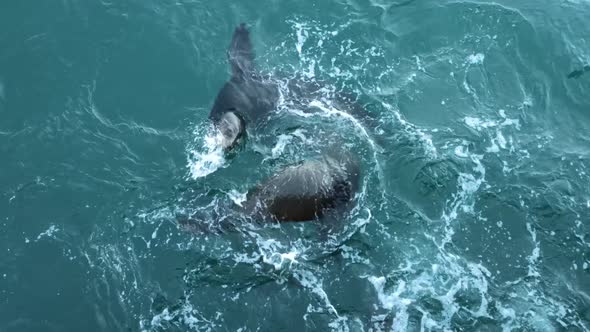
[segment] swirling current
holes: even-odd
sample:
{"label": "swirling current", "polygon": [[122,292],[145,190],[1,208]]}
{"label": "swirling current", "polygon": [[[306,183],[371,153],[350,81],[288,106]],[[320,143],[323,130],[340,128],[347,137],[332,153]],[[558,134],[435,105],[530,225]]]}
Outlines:
{"label": "swirling current", "polygon": [[[0,331],[590,331],[590,43],[590,2],[583,0],[545,1],[399,1],[367,0],[279,1],[122,0],[118,1],[23,1],[0,3],[0,251]],[[362,182],[353,208],[337,220],[300,223],[256,223],[235,212],[249,190],[280,169],[315,156],[326,146],[344,146],[361,160]],[[230,74],[226,53],[234,27],[243,21],[249,26],[258,70],[280,83],[279,95],[288,95],[292,78],[323,87],[307,104],[310,112],[282,97],[262,128],[249,135],[239,152],[227,153],[215,147],[208,116],[217,93]],[[350,95],[376,121],[364,124],[335,101],[336,94]],[[177,223],[178,215],[197,214],[210,231],[190,232]],[[218,231],[215,219],[233,218],[234,231]]]}

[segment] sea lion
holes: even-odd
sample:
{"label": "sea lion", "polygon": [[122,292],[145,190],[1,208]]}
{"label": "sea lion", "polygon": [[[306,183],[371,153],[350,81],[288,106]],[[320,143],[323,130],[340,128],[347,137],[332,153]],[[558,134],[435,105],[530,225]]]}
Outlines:
{"label": "sea lion", "polygon": [[265,181],[249,194],[247,200],[243,205],[246,213],[263,219],[268,218],[278,221],[306,221],[321,218],[327,210],[337,208],[351,201],[358,189],[360,170],[358,161],[348,154],[333,155],[327,154],[313,160],[307,160],[297,165],[287,167]]}
{"label": "sea lion", "polygon": [[358,191],[361,174],[359,163],[357,159],[347,152],[327,153],[313,159],[308,159],[296,165],[288,166],[264,181],[248,193],[246,201],[240,207],[235,206],[215,220],[206,222],[197,216],[193,215],[178,218],[179,224],[187,230],[196,231],[209,231],[233,228],[235,221],[227,217],[233,213],[246,217],[256,222],[287,222],[292,221],[301,222],[321,219],[327,213],[349,206]]}
{"label": "sea lion", "polygon": [[[235,30],[227,53],[231,71],[231,77],[223,86],[217,95],[209,115],[211,121],[220,134],[219,144],[226,150],[234,148],[249,128],[257,126],[261,120],[267,117],[269,112],[276,110],[280,95],[279,90],[280,82],[272,77],[264,76],[256,70],[254,62],[254,54],[249,31],[243,22]],[[307,112],[313,112],[318,111],[317,107],[313,107],[313,101],[324,98],[323,93],[325,92],[321,83],[317,81],[306,82],[299,75],[295,75],[281,83],[288,89],[281,97],[287,101],[299,106]],[[334,94],[333,104],[363,123],[374,127],[379,124],[363,107],[356,103],[354,94],[338,92]]]}
{"label": "sea lion", "polygon": [[235,146],[238,140],[245,134],[246,126],[256,122],[264,115],[275,108],[279,96],[277,84],[264,79],[256,70],[254,66],[254,56],[248,30],[243,23],[235,29],[228,51],[228,61],[231,67],[231,77],[220,90],[208,117],[221,134],[220,144],[225,149],[229,149]]}

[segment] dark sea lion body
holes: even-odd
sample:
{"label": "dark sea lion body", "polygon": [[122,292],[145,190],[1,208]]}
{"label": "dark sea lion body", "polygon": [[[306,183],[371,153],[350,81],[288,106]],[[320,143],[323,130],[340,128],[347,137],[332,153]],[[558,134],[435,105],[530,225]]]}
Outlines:
{"label": "dark sea lion body", "polygon": [[358,189],[360,174],[358,162],[352,157],[346,154],[337,156],[325,155],[318,159],[305,161],[298,165],[287,167],[264,182],[249,194],[244,206],[245,211],[254,217],[271,218],[277,221],[307,221],[321,218],[326,211],[344,206],[353,199]]}
{"label": "dark sea lion body", "polygon": [[270,80],[266,79],[256,71],[254,64],[254,55],[248,31],[244,23],[235,29],[228,51],[228,61],[230,65],[232,76],[219,91],[209,115],[209,119],[222,132],[224,140],[222,144],[224,148],[231,148],[245,132],[247,127],[254,125],[269,112],[276,108],[279,96],[278,85]]}
{"label": "dark sea lion body", "polygon": [[223,232],[235,230],[238,221],[244,216],[254,222],[299,222],[316,220],[320,219],[328,213],[345,211],[354,200],[355,196],[358,191],[361,174],[358,161],[348,153],[332,154],[323,155],[317,159],[307,160],[300,164],[287,167],[277,173],[249,192],[241,208],[226,206],[226,211],[216,211],[212,221],[211,217],[200,217],[196,215],[184,216],[178,216],[177,220],[181,227],[190,232],[199,233]]}
{"label": "dark sea lion body", "polygon": [[259,81],[252,78],[241,80],[234,80],[233,77],[230,81],[226,82],[218,94],[209,116],[210,120],[216,123],[226,112],[234,112],[239,116],[248,124],[258,121],[264,115],[276,108],[276,104],[278,99],[278,87],[272,83]]}

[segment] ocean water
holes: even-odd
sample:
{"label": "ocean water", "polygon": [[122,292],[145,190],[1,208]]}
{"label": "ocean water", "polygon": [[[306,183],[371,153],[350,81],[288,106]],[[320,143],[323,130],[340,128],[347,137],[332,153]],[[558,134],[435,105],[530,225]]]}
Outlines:
{"label": "ocean water", "polygon": [[[439,1],[328,0],[318,1],[214,1],[186,0],[54,1],[2,1],[0,9],[0,331],[590,331],[590,69],[590,2],[585,0]],[[190,232],[176,224],[178,214],[198,213],[208,228],[216,218],[242,218],[231,214],[249,189],[285,166],[311,157],[330,143],[345,146],[361,159],[363,178],[354,208],[334,222],[267,224],[237,222],[237,232]],[[230,74],[225,55],[234,27],[243,21],[250,27],[258,70],[284,83],[295,75],[325,88],[309,105],[319,111],[311,115],[282,100],[264,128],[251,135],[239,153],[227,155],[214,148],[207,116],[217,93]],[[334,101],[335,92],[350,93],[376,121],[368,125],[351,116]]]}

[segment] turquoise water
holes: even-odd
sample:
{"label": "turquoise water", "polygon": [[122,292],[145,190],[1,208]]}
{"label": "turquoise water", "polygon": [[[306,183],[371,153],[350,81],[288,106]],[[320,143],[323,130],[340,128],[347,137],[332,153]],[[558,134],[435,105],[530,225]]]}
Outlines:
{"label": "turquoise water", "polygon": [[[582,69],[590,63],[590,4],[587,0],[478,2],[349,0],[303,1],[33,1],[23,0],[0,3],[0,252],[0,331],[512,331],[589,331],[590,323],[590,73]],[[190,233],[176,225],[178,214],[198,212],[206,223],[229,213],[251,187],[284,167],[310,157],[329,144],[345,145],[361,159],[364,179],[354,208],[336,222],[286,223],[281,225],[238,223],[238,232]],[[250,26],[258,69],[280,81],[296,75],[326,87],[313,104],[322,111],[308,117],[288,103],[281,103],[265,127],[250,136],[240,152],[225,156],[208,142],[208,114],[218,91],[230,75],[225,53],[235,26],[244,21]],[[335,91],[356,95],[358,104],[379,121],[369,124],[359,123],[331,103]]]}

